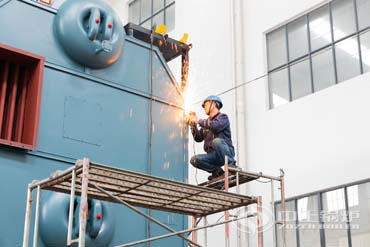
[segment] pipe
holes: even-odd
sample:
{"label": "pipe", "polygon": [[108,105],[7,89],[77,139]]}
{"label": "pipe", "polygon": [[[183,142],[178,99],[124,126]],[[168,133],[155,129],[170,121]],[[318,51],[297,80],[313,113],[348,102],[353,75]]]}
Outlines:
{"label": "pipe", "polygon": [[33,243],[33,247],[37,247],[38,241],[38,233],[39,221],[40,203],[40,198],[41,190],[39,185],[37,188],[36,205],[36,210],[34,226],[34,232]]}
{"label": "pipe", "polygon": [[67,246],[71,245],[73,243],[72,238],[72,228],[73,224],[74,208],[75,189],[76,174],[75,170],[72,170],[72,174],[71,189],[70,201],[69,214],[68,227],[67,242]]}
{"label": "pipe", "polygon": [[282,225],[283,243],[283,247],[286,247],[286,211],[285,194],[285,182],[284,173],[281,169],[281,179],[280,184],[281,182],[281,196],[282,218]]}
{"label": "pipe", "polygon": [[213,224],[200,227],[193,228],[176,232],[167,234],[161,236],[155,237],[151,237],[153,238],[138,241],[122,245],[114,246],[117,247],[127,247],[136,245],[148,242],[170,237],[185,233],[192,232],[200,230],[207,228],[209,228],[224,224],[229,223],[231,223],[240,220],[256,216],[255,214],[251,214],[240,218],[238,219],[232,219],[228,221],[220,222]]}
{"label": "pipe", "polygon": [[[225,172],[225,180],[224,178],[225,184],[225,192],[228,192],[229,188],[229,173],[228,158],[226,154],[225,157],[225,162],[224,166]],[[230,247],[230,231],[229,224],[227,223],[225,225],[225,247]],[[225,219],[226,223],[229,219],[229,212],[227,209],[225,212]]]}
{"label": "pipe", "polygon": [[[196,216],[193,216],[192,219],[192,228],[196,228],[197,224],[197,220]],[[193,232],[192,233],[192,241],[196,243],[197,239],[197,235],[195,231]],[[194,245],[191,246],[194,247]]]}
{"label": "pipe", "polygon": [[257,198],[257,221],[258,229],[257,227],[258,233],[258,247],[263,247],[263,234],[262,217],[262,198],[263,197],[259,196]]}
{"label": "pipe", "polygon": [[[152,221],[162,227],[171,232],[175,233],[177,232],[173,229],[165,225],[154,218],[142,212],[130,204],[123,200],[99,187],[99,186],[94,183],[89,182],[91,185],[103,193],[121,203],[135,212],[149,220]],[[177,235],[195,246],[201,247],[201,246],[194,242],[181,235],[182,234],[178,233],[174,235]]]}
{"label": "pipe", "polygon": [[79,221],[80,219],[79,230],[79,247],[85,247],[86,224],[87,221],[88,205],[87,199],[88,195],[88,189],[89,171],[89,167],[90,163],[88,158],[84,158],[83,161],[82,185],[81,190],[81,197],[80,216]]}
{"label": "pipe", "polygon": [[271,206],[272,214],[273,230],[272,228],[273,234],[273,246],[275,247],[276,245],[276,227],[275,210],[274,187],[274,182],[271,178],[270,182],[271,184]]}
{"label": "pipe", "polygon": [[27,195],[26,208],[25,223],[24,230],[23,243],[23,247],[29,247],[28,243],[29,241],[30,222],[31,217],[32,203],[32,189],[30,185],[28,187]]}

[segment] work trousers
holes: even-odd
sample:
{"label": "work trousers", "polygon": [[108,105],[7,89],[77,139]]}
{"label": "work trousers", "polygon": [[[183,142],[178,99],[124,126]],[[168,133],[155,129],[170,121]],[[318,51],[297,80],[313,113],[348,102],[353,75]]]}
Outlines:
{"label": "work trousers", "polygon": [[229,164],[234,164],[235,162],[235,157],[234,159],[235,154],[233,149],[229,147],[225,141],[223,139],[219,138],[215,138],[212,143],[212,150],[209,152],[205,154],[201,154],[195,155],[190,159],[190,163],[195,167],[200,169],[211,173],[215,171],[220,170],[221,168],[225,163],[225,156],[227,155]]}

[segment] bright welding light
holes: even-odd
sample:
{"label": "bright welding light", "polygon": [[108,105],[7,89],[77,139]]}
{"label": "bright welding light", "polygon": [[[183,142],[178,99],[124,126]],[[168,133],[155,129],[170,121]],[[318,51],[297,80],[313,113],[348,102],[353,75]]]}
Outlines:
{"label": "bright welding light", "polygon": [[190,112],[195,110],[194,108],[194,104],[192,104],[193,100],[193,95],[189,89],[187,92],[186,90],[184,101],[184,108],[185,114],[189,114]]}

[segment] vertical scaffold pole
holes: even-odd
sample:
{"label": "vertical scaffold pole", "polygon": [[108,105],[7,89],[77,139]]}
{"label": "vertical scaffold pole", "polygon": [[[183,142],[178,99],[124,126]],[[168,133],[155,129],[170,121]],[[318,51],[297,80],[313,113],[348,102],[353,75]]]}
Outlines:
{"label": "vertical scaffold pole", "polygon": [[41,185],[37,186],[36,207],[35,211],[36,210],[34,226],[34,232],[33,243],[33,247],[37,247],[38,243],[38,233],[39,221],[40,203],[41,190],[40,186]]}
{"label": "vertical scaffold pole", "polygon": [[[208,235],[207,228],[205,228],[205,247],[209,246],[208,245]],[[208,224],[207,216],[204,216],[204,226],[207,226]]]}
{"label": "vertical scaffold pole", "polygon": [[31,215],[32,205],[32,189],[30,184],[28,187],[27,195],[26,208],[25,223],[24,230],[23,243],[23,247],[28,247],[29,238],[30,224]]}
{"label": "vertical scaffold pole", "polygon": [[70,198],[69,217],[68,224],[67,243],[68,246],[72,244],[73,243],[72,238],[72,230],[74,214],[74,209],[75,191],[76,174],[76,170],[72,170],[71,190]]}
{"label": "vertical scaffold pole", "polygon": [[[225,172],[225,180],[224,178],[225,184],[225,192],[228,192],[229,188],[229,171],[228,162],[228,158],[229,157],[225,156],[225,162],[224,166]],[[230,247],[230,236],[229,231],[230,233],[229,223],[226,223],[225,226],[225,245],[226,247]],[[227,209],[225,212],[225,221],[229,221],[229,212]]]}
{"label": "vertical scaffold pole", "polygon": [[259,196],[257,198],[257,222],[258,228],[257,226],[258,236],[258,247],[263,247],[263,232],[262,219],[262,198],[263,197]]}
{"label": "vertical scaffold pole", "polygon": [[[192,227],[193,229],[196,228],[197,224],[197,220],[196,216],[193,216],[192,219]],[[193,231],[192,234],[192,241],[196,243],[197,241],[197,235],[196,231]],[[192,247],[194,247],[196,246],[192,244]]]}
{"label": "vertical scaffold pole", "polygon": [[281,194],[281,209],[282,225],[283,243],[283,247],[286,247],[286,210],[285,193],[285,184],[284,173],[282,169],[281,172],[280,178]]}
{"label": "vertical scaffold pole", "polygon": [[81,200],[80,215],[79,236],[79,247],[85,247],[85,243],[86,225],[88,209],[88,204],[87,200],[88,194],[88,190],[89,170],[89,165],[90,163],[88,158],[84,158],[83,161],[82,183],[81,194]]}
{"label": "vertical scaffold pole", "polygon": [[275,205],[274,186],[274,180],[272,179],[270,180],[271,184],[271,206],[272,214],[273,230],[273,246],[276,246],[276,224],[275,209]]}

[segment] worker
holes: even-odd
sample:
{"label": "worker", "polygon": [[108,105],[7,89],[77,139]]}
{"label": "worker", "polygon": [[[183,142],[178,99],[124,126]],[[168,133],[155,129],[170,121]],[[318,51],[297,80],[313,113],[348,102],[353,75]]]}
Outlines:
{"label": "worker", "polygon": [[[199,119],[196,114],[192,112],[184,118],[191,128],[191,132],[195,141],[200,142],[204,141],[204,150],[207,154],[199,154],[195,155],[190,159],[190,163],[195,167],[208,172],[212,174],[208,178],[208,180],[212,180],[224,174],[224,170],[221,168],[225,163],[225,155],[228,159],[228,163],[235,168],[235,153],[231,137],[231,132],[229,119],[227,115],[219,111],[224,106],[221,100],[218,96],[210,95],[203,101],[202,106],[207,116],[209,116],[208,119]],[[199,124],[200,128],[197,128]]]}

